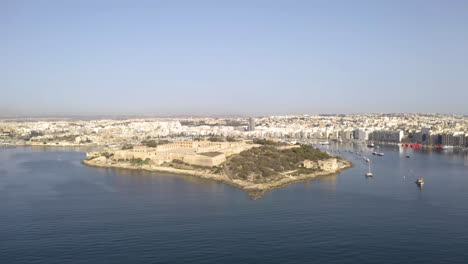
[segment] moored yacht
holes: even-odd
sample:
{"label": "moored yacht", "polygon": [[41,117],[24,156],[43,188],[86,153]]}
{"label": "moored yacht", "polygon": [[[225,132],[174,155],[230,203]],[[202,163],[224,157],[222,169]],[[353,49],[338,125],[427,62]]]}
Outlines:
{"label": "moored yacht", "polygon": [[364,175],[367,177],[373,177],[373,175],[371,171],[370,162],[368,162],[368,172]]}
{"label": "moored yacht", "polygon": [[419,177],[416,181],[415,183],[419,186],[421,187],[424,186],[424,179],[421,177]]}

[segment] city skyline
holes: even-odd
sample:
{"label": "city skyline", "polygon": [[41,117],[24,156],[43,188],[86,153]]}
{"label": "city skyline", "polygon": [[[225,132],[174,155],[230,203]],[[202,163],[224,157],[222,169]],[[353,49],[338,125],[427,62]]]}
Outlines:
{"label": "city skyline", "polygon": [[112,115],[211,116],[216,115],[251,116],[299,114],[406,113],[468,114],[466,102],[468,95],[468,31],[468,3],[461,1],[387,1],[378,3],[374,1],[299,1],[292,3],[285,1],[241,1],[220,3],[212,1],[190,2],[143,1],[136,3],[128,1],[87,1],[71,2],[49,1],[39,2],[1,1],[0,31],[7,41],[0,42],[0,56],[6,59],[0,66],[0,114],[33,116],[50,115]]}

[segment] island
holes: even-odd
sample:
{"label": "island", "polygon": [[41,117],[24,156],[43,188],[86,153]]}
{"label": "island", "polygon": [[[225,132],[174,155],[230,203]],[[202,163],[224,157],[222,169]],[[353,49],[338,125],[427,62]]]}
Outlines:
{"label": "island", "polygon": [[119,147],[107,148],[100,151],[88,152],[83,163],[90,166],[110,168],[121,168],[145,170],[178,174],[186,174],[208,179],[219,181],[241,188],[254,195],[261,195],[268,190],[284,186],[288,184],[324,175],[337,173],[352,166],[351,162],[329,154],[311,146],[298,144],[290,144],[264,139],[256,139],[252,140],[229,141],[217,140],[189,141],[177,141],[173,142],[149,140],[141,142],[138,146],[126,144]]}

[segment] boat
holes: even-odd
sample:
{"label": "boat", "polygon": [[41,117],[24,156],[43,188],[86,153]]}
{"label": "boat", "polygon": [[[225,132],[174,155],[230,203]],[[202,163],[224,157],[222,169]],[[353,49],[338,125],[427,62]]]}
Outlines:
{"label": "boat", "polygon": [[319,143],[322,145],[327,145],[331,144],[327,141],[323,141]]}
{"label": "boat", "polygon": [[408,155],[404,156],[407,158],[410,158],[410,156]]}
{"label": "boat", "polygon": [[369,158],[365,157],[364,156],[364,160],[367,162],[371,161],[370,160]]}
{"label": "boat", "polygon": [[372,155],[377,155],[377,152],[372,152]]}
{"label": "boat", "polygon": [[368,172],[364,175],[367,177],[373,177],[373,175],[371,171],[370,162],[368,162]]}
{"label": "boat", "polygon": [[384,156],[384,153],[378,153],[375,155],[380,156]]}
{"label": "boat", "polygon": [[372,148],[375,146],[374,143],[371,143],[367,145],[367,147]]}
{"label": "boat", "polygon": [[416,180],[416,184],[421,187],[424,186],[424,179],[421,177],[420,177]]}
{"label": "boat", "polygon": [[450,150],[453,149],[453,146],[439,145],[437,148],[438,151],[446,150]]}
{"label": "boat", "polygon": [[415,144],[409,143],[405,143],[401,145],[404,147],[408,147],[416,149],[420,149],[422,145],[421,144],[413,143]]}

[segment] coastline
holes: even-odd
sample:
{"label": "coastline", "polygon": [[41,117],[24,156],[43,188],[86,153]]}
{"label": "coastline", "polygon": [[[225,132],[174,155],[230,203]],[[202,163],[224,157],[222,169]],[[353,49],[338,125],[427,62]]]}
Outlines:
{"label": "coastline", "polygon": [[105,145],[100,145],[95,143],[85,144],[79,144],[71,143],[63,144],[65,143],[53,144],[33,143],[22,143],[20,144],[18,143],[0,142],[0,145],[5,146],[35,146],[54,147],[102,147]]}
{"label": "coastline", "polygon": [[245,191],[255,198],[261,197],[265,192],[271,190],[283,187],[293,183],[304,181],[309,179],[313,179],[317,177],[322,176],[337,174],[346,169],[353,167],[352,162],[345,160],[340,160],[338,169],[334,171],[322,171],[310,174],[304,174],[296,176],[283,175],[285,177],[277,181],[266,183],[254,183],[237,179],[233,180],[223,173],[217,174],[212,173],[207,170],[189,170],[167,167],[151,165],[145,165],[137,166],[126,163],[105,163],[93,162],[93,160],[85,160],[81,163],[91,167],[108,168],[115,168],[137,170],[141,170],[166,173],[178,175],[188,175],[220,182],[239,188]]}

